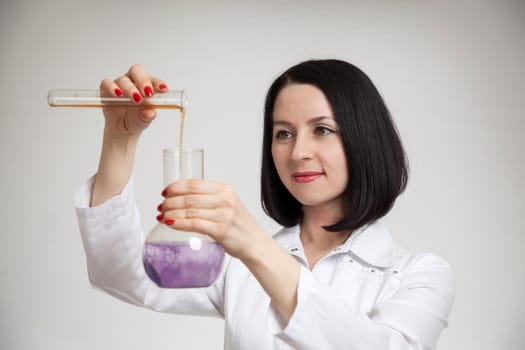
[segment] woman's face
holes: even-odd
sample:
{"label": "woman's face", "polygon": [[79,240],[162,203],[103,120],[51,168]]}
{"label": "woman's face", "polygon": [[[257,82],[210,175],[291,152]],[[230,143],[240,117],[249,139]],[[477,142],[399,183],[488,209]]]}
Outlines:
{"label": "woman's face", "polygon": [[284,87],[277,96],[274,106],[273,117],[272,155],[279,177],[291,194],[305,207],[327,205],[332,208],[334,205],[341,210],[343,206],[342,194],[346,189],[349,179],[346,159],[338,125],[329,103],[322,91],[313,85],[305,84],[291,84]]}

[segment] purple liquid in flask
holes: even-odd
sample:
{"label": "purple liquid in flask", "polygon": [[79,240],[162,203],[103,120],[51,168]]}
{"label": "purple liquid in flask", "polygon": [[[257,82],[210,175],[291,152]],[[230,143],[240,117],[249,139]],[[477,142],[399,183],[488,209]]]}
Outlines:
{"label": "purple liquid in flask", "polygon": [[[176,230],[162,223],[158,223],[148,234],[142,253],[145,271],[149,278],[160,287],[167,288],[194,288],[210,286],[217,278],[221,270],[224,258],[224,250],[219,244],[206,235],[194,232],[185,232]],[[163,153],[164,183],[166,187],[179,179],[203,179],[203,149],[187,149],[179,150],[165,149]]]}
{"label": "purple liquid in flask", "polygon": [[164,242],[146,243],[144,247],[143,260],[145,270],[150,279],[156,283],[159,287],[168,288],[189,288],[206,287],[212,284],[220,273],[224,257],[224,250],[217,242],[211,241],[212,242],[196,240],[198,241]]}

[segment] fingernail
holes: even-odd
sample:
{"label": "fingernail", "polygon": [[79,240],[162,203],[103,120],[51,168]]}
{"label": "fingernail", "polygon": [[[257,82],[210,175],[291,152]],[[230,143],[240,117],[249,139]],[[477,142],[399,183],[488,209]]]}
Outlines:
{"label": "fingernail", "polygon": [[139,103],[142,99],[142,98],[139,93],[135,92],[133,95],[133,98],[135,102]]}
{"label": "fingernail", "polygon": [[151,97],[153,95],[153,91],[151,87],[149,86],[148,86],[144,88],[145,95],[148,97]]}
{"label": "fingernail", "polygon": [[162,211],[162,204],[159,204],[157,208],[157,209],[159,212]]}
{"label": "fingernail", "polygon": [[174,224],[174,220],[172,219],[167,219],[163,222],[167,225],[172,225]]}
{"label": "fingernail", "polygon": [[164,189],[161,194],[164,198],[165,197],[167,196],[167,189]]}
{"label": "fingernail", "polygon": [[160,222],[161,221],[164,219],[164,215],[162,214],[158,214],[160,215],[157,215],[156,219]]}
{"label": "fingernail", "polygon": [[167,85],[163,83],[159,85],[159,89],[163,90],[167,89]]}
{"label": "fingernail", "polygon": [[115,95],[117,95],[119,97],[123,96],[123,95],[122,91],[118,88],[117,87],[114,91]]}

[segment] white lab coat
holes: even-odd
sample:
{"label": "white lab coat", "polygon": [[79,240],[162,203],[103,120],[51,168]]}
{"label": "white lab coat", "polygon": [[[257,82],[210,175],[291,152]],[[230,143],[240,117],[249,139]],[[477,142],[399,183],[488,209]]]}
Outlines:
{"label": "white lab coat", "polygon": [[89,208],[93,177],[77,191],[75,201],[80,230],[86,255],[90,281],[96,287],[126,302],[163,312],[222,317],[225,321],[225,349],[297,349],[389,350],[434,349],[442,330],[446,327],[454,296],[452,273],[449,265],[442,259],[430,254],[409,253],[393,242],[389,232],[382,221],[378,221],[354,233],[345,243],[322,258],[311,271],[308,267],[299,236],[299,227],[286,228],[275,234],[274,239],[300,262],[301,268],[296,310],[287,324],[282,323],[269,298],[252,274],[238,259],[227,257],[220,276],[211,287],[196,289],[161,289],[149,280],[144,271],[141,255],[144,238],[135,201],[132,179],[121,194],[94,208]]}

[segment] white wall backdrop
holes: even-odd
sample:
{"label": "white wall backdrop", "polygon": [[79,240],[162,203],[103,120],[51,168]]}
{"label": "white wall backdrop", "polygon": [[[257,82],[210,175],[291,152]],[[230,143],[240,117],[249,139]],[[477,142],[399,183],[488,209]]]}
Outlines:
{"label": "white wall backdrop", "polygon": [[[260,210],[258,185],[263,99],[270,82],[285,68],[308,58],[341,58],[357,64],[374,80],[389,105],[404,140],[411,163],[411,178],[407,192],[401,197],[387,220],[396,238],[409,249],[434,252],[451,262],[456,275],[457,298],[450,322],[439,343],[438,349],[517,350],[525,349],[525,272],[523,216],[525,212],[524,166],[525,134],[525,1],[260,1],[141,1],[3,0],[0,5],[0,203],[0,349],[222,349],[222,320],[161,314],[127,305],[90,287],[72,203],[75,189],[96,170],[103,123],[99,109],[49,109],[45,98],[50,88],[97,88],[101,78],[122,75],[132,63],[140,63],[174,87],[188,89],[191,106],[187,116],[186,145],[206,148],[206,178],[232,183],[245,203],[271,232],[277,228]],[[178,117],[172,112],[159,112],[159,118],[143,137],[135,168],[138,197],[146,231],[153,226],[162,187],[161,149],[177,145]]]}

